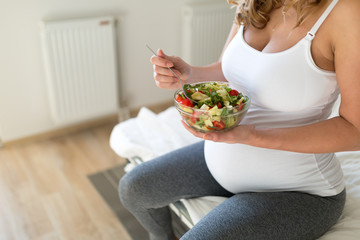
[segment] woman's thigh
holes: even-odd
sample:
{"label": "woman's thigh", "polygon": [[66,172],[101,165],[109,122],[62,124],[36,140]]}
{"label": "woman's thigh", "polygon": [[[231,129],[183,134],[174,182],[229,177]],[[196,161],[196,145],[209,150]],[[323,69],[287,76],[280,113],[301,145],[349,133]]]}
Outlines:
{"label": "woman's thigh", "polygon": [[181,240],[193,240],[197,239],[218,240],[234,240],[238,239],[245,240],[296,240],[300,239],[309,240],[318,238],[336,223],[342,212],[345,201],[345,190],[337,196],[329,197],[320,197],[304,193],[294,192],[254,193],[243,193],[237,194],[225,201],[207,215],[196,225],[191,230],[185,234]]}
{"label": "woman's thigh", "polygon": [[120,182],[119,189],[120,198],[129,202],[136,201],[136,204],[146,208],[156,208],[163,207],[182,198],[189,198],[209,195],[226,196],[231,196],[232,194],[219,185],[210,173],[207,167],[204,156],[204,142],[199,142],[166,154],[157,158],[141,164],[133,169],[122,178]]}

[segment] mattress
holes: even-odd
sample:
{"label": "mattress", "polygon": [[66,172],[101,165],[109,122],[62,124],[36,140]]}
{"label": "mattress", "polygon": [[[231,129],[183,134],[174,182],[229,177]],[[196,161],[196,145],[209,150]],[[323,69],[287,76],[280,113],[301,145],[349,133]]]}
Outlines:
{"label": "mattress", "polygon": [[[136,117],[117,124],[112,131],[110,138],[110,146],[118,155],[131,161],[126,170],[129,171],[133,167],[143,161],[148,161],[158,156],[187,145],[192,144],[201,140],[188,133],[180,122],[180,116],[173,106],[158,114],[154,113],[143,106]],[[360,152],[339,152],[337,155],[341,163],[345,177],[347,193],[347,200],[345,206],[344,211],[337,224],[330,229],[327,233],[320,238],[322,240],[356,240],[360,239]],[[181,216],[185,224],[190,228],[200,220],[205,215],[223,201],[227,198],[209,196],[200,198],[192,199],[183,199],[179,202],[186,209],[187,217]],[[176,206],[172,205],[173,211],[178,211],[178,215],[184,214]]]}

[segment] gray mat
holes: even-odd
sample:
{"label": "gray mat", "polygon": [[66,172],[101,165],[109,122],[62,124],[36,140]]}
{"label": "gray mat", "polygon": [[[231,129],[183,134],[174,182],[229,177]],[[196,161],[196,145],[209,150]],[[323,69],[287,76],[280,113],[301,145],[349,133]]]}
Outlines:
{"label": "gray mat", "polygon": [[119,165],[119,166],[97,173],[87,176],[93,185],[109,206],[116,215],[129,234],[133,240],[144,240],[148,239],[148,235],[146,231],[138,222],[133,215],[126,210],[122,205],[119,199],[118,193],[117,189],[119,180],[124,174],[124,165]]}

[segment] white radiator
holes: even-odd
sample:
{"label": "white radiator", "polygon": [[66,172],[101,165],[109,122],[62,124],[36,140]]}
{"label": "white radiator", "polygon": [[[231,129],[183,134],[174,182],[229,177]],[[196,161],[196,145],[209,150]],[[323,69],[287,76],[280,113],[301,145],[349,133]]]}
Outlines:
{"label": "white radiator", "polygon": [[234,20],[235,16],[235,9],[230,7],[225,1],[222,3],[203,3],[187,5],[183,7],[182,16],[183,28],[182,37],[182,57],[191,64],[196,65],[206,65],[218,60],[220,56]]}
{"label": "white radiator", "polygon": [[69,20],[63,21],[42,22],[42,42],[45,64],[49,100],[52,116],[55,124],[60,125],[64,125],[100,117],[110,114],[117,113],[118,108],[117,73],[115,22],[112,17],[101,17],[97,18]]}

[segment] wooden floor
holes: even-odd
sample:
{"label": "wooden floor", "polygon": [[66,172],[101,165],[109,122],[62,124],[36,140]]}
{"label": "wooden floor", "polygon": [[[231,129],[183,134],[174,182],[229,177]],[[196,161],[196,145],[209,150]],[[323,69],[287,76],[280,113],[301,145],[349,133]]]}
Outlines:
{"label": "wooden floor", "polygon": [[87,175],[113,167],[125,161],[117,156],[109,147],[109,135],[116,122],[88,130],[59,137],[19,145],[9,146],[0,149],[0,240],[67,239],[71,240],[94,239],[104,239],[131,240],[124,228],[88,180]]}

